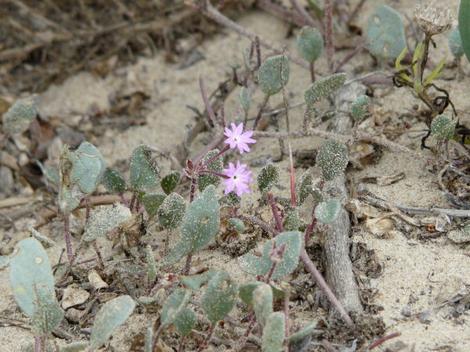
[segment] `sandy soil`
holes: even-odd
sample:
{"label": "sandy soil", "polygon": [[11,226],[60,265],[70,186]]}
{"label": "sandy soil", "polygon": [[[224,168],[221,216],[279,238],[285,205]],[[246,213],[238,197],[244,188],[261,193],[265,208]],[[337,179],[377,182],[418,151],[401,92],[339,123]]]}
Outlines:
{"label": "sandy soil", "polygon": [[[422,239],[423,229],[417,229],[394,219],[392,233],[384,237],[375,236],[362,223],[355,229],[353,241],[366,243],[368,249],[373,249],[384,271],[378,278],[366,280],[368,288],[376,291],[372,303],[381,307],[380,314],[386,324],[387,332],[400,332],[401,336],[385,346],[403,343],[407,346],[403,351],[444,351],[466,352],[470,350],[470,317],[468,311],[457,317],[452,316],[452,308],[445,303],[459,293],[470,293],[470,247],[458,247],[446,238],[445,233],[435,239]],[[97,78],[85,72],[69,79],[61,87],[52,87],[41,96],[41,116],[59,116],[72,125],[75,120],[93,109],[109,110],[111,98],[117,94],[143,92],[149,96],[146,107],[146,126],[128,128],[123,132],[108,130],[103,137],[95,141],[110,165],[127,159],[134,147],[144,143],[172,152],[185,136],[186,125],[192,123],[192,114],[186,106],[202,107],[198,84],[198,76],[203,76],[210,91],[229,71],[229,65],[241,62],[241,53],[249,44],[247,40],[234,33],[226,31],[201,45],[198,49],[206,59],[184,69],[166,63],[160,54],[151,59],[139,59],[135,65],[121,68],[105,79]],[[405,172],[405,179],[388,186],[367,185],[368,189],[391,202],[414,206],[449,206],[437,186],[435,174],[430,167],[435,156],[425,150],[417,157],[385,151],[379,163],[350,174],[357,180],[365,176],[384,176]],[[398,119],[418,102],[404,90],[377,90],[383,97],[374,99],[376,113],[370,122]],[[289,28],[282,22],[261,12],[252,12],[239,20],[240,24],[275,42],[293,49],[293,41],[285,39]],[[31,339],[30,333],[24,329],[9,327],[0,329],[0,352],[20,351]],[[147,322],[140,316],[135,316],[114,338],[111,345],[118,351],[129,351],[130,337],[143,330]],[[7,270],[0,272],[0,315],[23,319],[14,302],[9,287]],[[217,251],[202,254],[206,265],[224,268],[237,278],[248,279],[238,268],[234,259]],[[470,80],[467,76],[463,81],[454,80],[441,82],[451,93],[458,111],[470,109],[470,102],[465,92]],[[291,64],[291,77],[288,89],[294,103],[301,100],[309,80],[303,69]],[[278,144],[272,140],[259,140],[247,161],[267,159],[279,153]],[[416,1],[388,1],[400,11],[410,14]],[[294,141],[293,148],[314,148],[321,140],[313,138]],[[61,244],[60,224],[53,224],[43,229],[54,240]],[[366,54],[345,67],[348,72],[359,65],[369,67],[373,62]],[[229,119],[236,114],[236,93],[227,101],[226,110]],[[27,225],[31,223],[27,219],[18,223],[16,238],[20,239],[27,236]],[[418,150],[419,138],[410,138],[411,134],[399,137],[401,142]],[[302,109],[294,109],[290,116],[295,128],[300,126]],[[313,311],[304,311],[297,313],[303,320],[317,319]],[[192,153],[198,153],[205,141],[202,135],[193,146]],[[361,14],[359,24],[363,24],[372,9],[369,4]],[[445,40],[439,40],[439,55],[448,54]],[[49,250],[53,263],[61,249],[54,248]],[[287,159],[279,163],[282,170],[287,170]],[[325,62],[320,59],[319,70],[325,72]],[[455,11],[458,0],[448,1]],[[280,101],[273,100],[270,106],[276,106]],[[287,172],[282,176],[287,181]],[[424,128],[422,124],[415,129]]]}

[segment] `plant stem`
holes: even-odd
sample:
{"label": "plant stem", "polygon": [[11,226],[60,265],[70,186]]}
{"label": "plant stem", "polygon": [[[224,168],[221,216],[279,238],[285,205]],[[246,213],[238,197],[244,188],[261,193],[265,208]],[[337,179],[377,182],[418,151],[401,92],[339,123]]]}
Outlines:
{"label": "plant stem", "polygon": [[69,213],[65,213],[63,214],[64,218],[64,237],[66,248],[67,255],[69,262],[70,265],[72,265],[74,258],[72,245],[72,241],[70,231],[70,215]]}
{"label": "plant stem", "polygon": [[34,339],[34,352],[45,352],[45,341],[44,336],[35,336]]}
{"label": "plant stem", "polygon": [[393,338],[400,336],[402,334],[399,332],[395,332],[380,338],[369,345],[368,350],[371,350],[379,346],[385,342]]}
{"label": "plant stem", "polygon": [[367,0],[360,0],[357,4],[354,9],[349,16],[346,24],[349,25],[350,25],[357,15],[362,8],[366,1]]}
{"label": "plant stem", "polygon": [[183,347],[184,349],[185,336],[182,336],[179,344],[178,351],[179,352],[184,352]]}
{"label": "plant stem", "polygon": [[268,199],[268,202],[271,207],[271,208],[276,225],[275,228],[278,232],[282,232],[283,230],[283,226],[281,216],[279,213],[277,206],[275,202],[273,194],[270,192],[269,191],[267,195]]}
{"label": "plant stem", "polygon": [[190,272],[192,260],[192,253],[191,253],[187,255],[186,260],[185,266],[183,271],[183,275],[188,275]]}
{"label": "plant stem", "polygon": [[315,82],[315,67],[314,62],[311,62],[309,68],[311,77],[311,81],[312,83]]}
{"label": "plant stem", "polygon": [[253,131],[255,131],[262,116],[263,111],[268,103],[270,97],[269,95],[265,95],[264,99],[261,105],[257,115],[255,119],[253,127]]}
{"label": "plant stem", "polygon": [[296,207],[297,205],[296,189],[295,182],[295,171],[293,161],[292,150],[290,141],[288,145],[289,149],[290,169],[290,185],[291,205],[292,207]]}
{"label": "plant stem", "polygon": [[325,294],[330,302],[336,309],[340,314],[346,324],[350,327],[354,326],[354,323],[347,313],[330,288],[326,282],[323,277],[309,257],[304,247],[301,252],[300,257],[305,267],[310,273],[312,277]]}
{"label": "plant stem", "polygon": [[333,40],[333,0],[325,0],[324,7],[325,11],[324,26],[325,38],[326,46],[327,60],[330,72],[333,72],[334,64],[333,60],[334,58],[334,52],[335,50]]}
{"label": "plant stem", "polygon": [[302,5],[301,6],[297,0],[290,0],[290,2],[296,11],[305,21],[309,26],[316,27],[317,25],[317,23],[315,21],[305,9]]}

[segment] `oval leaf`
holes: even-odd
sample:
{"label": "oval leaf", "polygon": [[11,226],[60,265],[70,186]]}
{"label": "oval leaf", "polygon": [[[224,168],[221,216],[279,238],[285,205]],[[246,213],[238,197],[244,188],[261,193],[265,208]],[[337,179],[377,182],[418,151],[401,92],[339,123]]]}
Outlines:
{"label": "oval leaf", "polygon": [[469,27],[470,19],[470,0],[461,0],[459,10],[459,19],[458,17],[460,35],[462,43],[463,49],[468,60],[470,61],[470,25]]}
{"label": "oval leaf", "polygon": [[316,162],[317,166],[321,168],[324,179],[328,181],[332,180],[338,176],[343,173],[346,168],[349,161],[348,150],[346,146],[342,143],[332,140],[328,140],[321,146],[316,157]]}
{"label": "oval leaf", "polygon": [[70,153],[70,159],[72,163],[72,167],[70,175],[72,184],[76,184],[84,194],[89,194],[95,191],[102,178],[105,171],[105,162],[99,150],[93,145],[87,142],[82,142],[77,150]]}
{"label": "oval leaf", "polygon": [[136,305],[135,301],[130,296],[126,295],[115,298],[109,301],[103,305],[96,315],[90,338],[90,346],[92,349],[96,349],[104,345],[118,327],[126,321],[133,312]]}
{"label": "oval leaf", "polygon": [[268,96],[274,95],[280,91],[287,83],[289,79],[289,61],[286,55],[278,55],[269,58],[263,63],[259,69],[258,76],[259,85],[262,91]]}
{"label": "oval leaf", "polygon": [[226,316],[233,308],[238,291],[238,287],[230,278],[229,274],[225,272],[216,272],[209,282],[201,300],[201,306],[207,317],[212,324],[215,324]]}
{"label": "oval leaf", "polygon": [[191,291],[181,288],[176,288],[172,293],[164,302],[160,320],[163,326],[167,326],[173,323],[178,315],[181,313],[188,303],[191,295]]}
{"label": "oval leaf", "polygon": [[3,127],[4,131],[8,134],[18,134],[22,133],[28,129],[31,122],[37,115],[36,103],[33,97],[22,99],[17,100],[8,110],[3,116]]}
{"label": "oval leaf", "polygon": [[158,170],[156,166],[151,159],[151,151],[149,147],[144,145],[139,145],[133,152],[131,157],[130,166],[130,182],[131,186],[134,191],[146,192],[154,190],[158,185]]}
{"label": "oval leaf", "polygon": [[111,193],[124,193],[126,190],[126,183],[124,179],[121,174],[117,171],[113,169],[107,168],[104,173],[103,177],[102,182],[106,189]]}
{"label": "oval leaf", "polygon": [[304,98],[308,108],[312,109],[314,104],[324,98],[328,97],[342,87],[346,80],[346,73],[337,73],[317,80],[305,91]]}
{"label": "oval leaf", "polygon": [[174,324],[177,330],[180,335],[185,336],[189,335],[194,327],[197,321],[196,315],[192,309],[186,307],[178,314],[174,322]]}
{"label": "oval leaf", "polygon": [[323,51],[324,44],[323,37],[320,31],[316,28],[305,26],[301,30],[298,35],[297,40],[297,47],[300,54],[304,59],[310,63],[312,63],[319,58]]}
{"label": "oval leaf", "polygon": [[114,206],[102,206],[92,211],[90,218],[86,226],[82,239],[87,242],[95,240],[100,237],[103,237],[111,231],[117,228],[126,222],[131,219],[132,215],[130,209],[117,202]]}
{"label": "oval leaf", "polygon": [[158,210],[158,216],[160,225],[166,229],[174,229],[178,227],[181,223],[184,216],[186,207],[186,203],[183,198],[183,197],[176,193],[172,193],[167,196],[161,205]]}
{"label": "oval leaf", "polygon": [[175,187],[176,188],[180,181],[180,173],[176,171],[174,171],[164,177],[161,181],[161,186],[163,190],[166,194],[169,194],[174,191]]}
{"label": "oval leaf", "polygon": [[256,318],[259,323],[264,327],[269,316],[273,311],[273,294],[271,286],[266,284],[262,284],[256,288],[253,292],[253,306]]}
{"label": "oval leaf", "polygon": [[19,242],[17,252],[10,258],[10,282],[15,300],[23,312],[33,319],[33,327],[36,332],[46,333],[51,331],[59,324],[63,317],[63,313],[58,304],[55,293],[54,284],[54,279],[48,256],[40,242],[33,238],[28,238]]}
{"label": "oval leaf", "polygon": [[262,352],[283,352],[284,348],[283,346],[285,338],[285,315],[281,312],[274,312],[268,317],[266,325],[263,330],[262,341]]}

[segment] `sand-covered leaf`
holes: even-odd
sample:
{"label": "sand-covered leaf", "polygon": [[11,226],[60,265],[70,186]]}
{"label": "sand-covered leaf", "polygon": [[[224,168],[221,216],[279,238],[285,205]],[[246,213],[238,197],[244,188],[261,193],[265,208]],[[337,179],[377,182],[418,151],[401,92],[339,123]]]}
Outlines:
{"label": "sand-covered leaf", "polygon": [[178,332],[181,336],[186,336],[190,334],[195,325],[197,321],[197,319],[196,315],[192,309],[187,307],[185,307],[177,316],[173,323],[176,328]]}
{"label": "sand-covered leaf", "polygon": [[105,162],[99,150],[92,144],[86,141],[81,143],[77,150],[70,153],[70,159],[72,163],[72,167],[70,175],[71,183],[78,186],[83,193],[89,194],[95,191],[102,178],[105,171]]}
{"label": "sand-covered leaf", "polygon": [[50,332],[59,324],[62,319],[63,315],[56,298],[54,284],[54,279],[49,259],[45,251],[40,242],[33,238],[28,238],[19,242],[17,249],[11,258],[10,263],[10,282],[13,294],[16,301],[21,310],[33,320],[33,329],[42,333]]}
{"label": "sand-covered leaf", "polygon": [[173,323],[179,314],[181,313],[188,303],[191,295],[191,291],[186,289],[180,288],[176,288],[168,297],[163,304],[163,308],[161,314],[160,321],[163,326],[167,326]]}
{"label": "sand-covered leaf", "polygon": [[239,234],[244,233],[246,228],[244,223],[241,219],[237,218],[230,218],[228,221],[229,224],[231,228],[237,232]]}
{"label": "sand-covered leaf", "polygon": [[343,143],[332,140],[326,140],[319,149],[316,158],[316,165],[321,168],[323,176],[328,182],[343,173],[346,168],[349,161],[348,151],[347,147]]}
{"label": "sand-covered leaf", "polygon": [[171,193],[165,198],[163,202],[158,209],[158,216],[159,222],[162,227],[166,229],[174,229],[178,227],[181,223],[183,219],[185,212],[186,207],[186,203],[182,196],[176,193]]}
{"label": "sand-covered leaf", "polygon": [[36,103],[34,97],[27,97],[29,98],[19,99],[4,113],[3,118],[3,127],[4,131],[8,134],[18,134],[22,133],[28,129],[31,122],[37,115],[37,110]]}
{"label": "sand-covered leaf", "polygon": [[115,170],[110,168],[106,168],[102,180],[102,182],[106,189],[111,193],[124,193],[126,190],[126,183],[123,177],[119,172]]}
{"label": "sand-covered leaf", "polygon": [[289,79],[289,60],[287,56],[283,55],[278,55],[269,58],[263,63],[259,69],[258,74],[258,79],[259,85],[264,94],[270,96],[278,93],[287,83]]}
{"label": "sand-covered leaf", "polygon": [[[215,149],[210,151],[206,154],[202,160],[203,163],[206,164],[206,169],[220,174],[223,170],[223,163],[222,158],[212,159],[221,152],[217,149]],[[205,190],[209,185],[217,186],[220,182],[220,177],[216,175],[212,174],[203,174],[198,177],[198,187],[201,192]],[[209,160],[214,159],[211,161]]]}
{"label": "sand-covered leaf", "polygon": [[315,209],[315,216],[317,220],[321,223],[325,224],[329,224],[335,221],[339,215],[342,207],[340,201],[337,199],[330,199],[323,202],[319,203]]}
{"label": "sand-covered leaf", "polygon": [[166,197],[166,195],[161,193],[148,193],[144,195],[143,195],[141,199],[141,201],[149,217],[150,218],[154,217],[157,213],[159,208],[162,204]]}
{"label": "sand-covered leaf", "polygon": [[158,177],[159,173],[156,164],[152,160],[150,147],[144,145],[140,145],[133,151],[130,162],[130,185],[134,191],[147,192],[154,190],[158,185]]}
{"label": "sand-covered leaf", "polygon": [[276,280],[281,279],[294,271],[297,267],[299,261],[299,257],[302,244],[302,234],[296,230],[291,232],[284,232],[278,235],[272,240],[266,241],[262,246],[262,250],[255,249],[239,258],[238,262],[242,270],[253,275],[266,275],[272,267],[273,263],[271,259],[271,253],[273,249],[273,241],[276,247],[285,246],[283,256],[278,262],[272,274],[271,279]]}
{"label": "sand-covered leaf", "polygon": [[283,352],[284,348],[283,346],[285,338],[285,315],[281,312],[275,312],[271,313],[263,330],[262,341],[262,352]]}
{"label": "sand-covered leaf", "polygon": [[244,111],[247,113],[250,107],[251,103],[251,92],[249,88],[244,86],[242,86],[240,90],[239,97],[240,104]]}
{"label": "sand-covered leaf", "polygon": [[204,312],[211,323],[214,324],[223,319],[232,309],[235,304],[236,297],[238,292],[238,288],[235,282],[232,281],[228,273],[222,271],[214,274],[214,275],[209,282],[201,300],[201,306]]}
{"label": "sand-covered leaf", "polygon": [[205,284],[214,276],[215,272],[216,271],[209,270],[201,274],[186,276],[181,277],[181,283],[191,290],[199,290],[201,286]]}
{"label": "sand-covered leaf", "polygon": [[96,349],[104,345],[118,327],[125,323],[125,322],[133,312],[136,305],[135,301],[130,296],[124,295],[113,299],[104,304],[98,312],[95,317],[90,339],[90,346],[92,349]]}
{"label": "sand-covered leaf", "polygon": [[220,224],[220,209],[214,186],[208,186],[193,202],[188,205],[181,227],[181,241],[189,243],[190,245],[191,252],[197,251],[206,247],[209,243],[213,241],[219,230]]}
{"label": "sand-covered leaf", "polygon": [[267,284],[262,284],[257,287],[253,292],[253,306],[256,318],[259,323],[263,326],[265,326],[268,318],[273,311],[273,292],[271,287]]}
{"label": "sand-covered leaf", "polygon": [[456,126],[456,122],[451,119],[445,115],[437,115],[433,120],[431,124],[431,135],[435,137],[440,140],[447,140],[451,139],[454,135]]}
{"label": "sand-covered leaf", "polygon": [[346,80],[346,73],[337,73],[317,80],[313,83],[310,86],[304,93],[304,98],[308,108],[313,108],[313,105],[322,99],[327,97],[336,92],[340,88],[342,87]]}
{"label": "sand-covered leaf", "polygon": [[112,206],[102,206],[95,209],[91,212],[90,218],[86,226],[82,239],[87,242],[95,240],[100,237],[103,237],[111,231],[117,228],[126,222],[131,219],[132,215],[130,209],[119,203],[117,203]]}
{"label": "sand-covered leaf", "polygon": [[276,185],[279,181],[279,168],[272,164],[268,164],[263,167],[257,177],[258,187],[261,193],[269,192],[275,184]]}
{"label": "sand-covered leaf", "polygon": [[179,172],[177,171],[173,171],[161,179],[161,183],[160,183],[163,190],[166,194],[169,194],[173,192],[178,185],[180,181],[181,176]]}
{"label": "sand-covered leaf", "polygon": [[255,289],[261,285],[263,285],[263,282],[258,281],[254,281],[244,284],[242,284],[239,288],[239,296],[242,301],[247,305],[249,305],[249,306],[253,304],[253,293]]}
{"label": "sand-covered leaf", "polygon": [[369,113],[370,99],[367,95],[361,95],[352,103],[351,108],[351,116],[352,116],[354,120],[359,121],[363,120],[367,115]]}

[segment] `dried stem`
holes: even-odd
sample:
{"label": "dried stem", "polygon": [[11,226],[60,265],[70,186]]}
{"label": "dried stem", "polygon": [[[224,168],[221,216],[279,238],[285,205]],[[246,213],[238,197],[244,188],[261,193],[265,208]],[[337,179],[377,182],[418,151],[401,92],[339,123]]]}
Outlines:
{"label": "dried stem", "polygon": [[346,24],[349,25],[353,22],[357,15],[359,13],[366,1],[367,0],[360,0],[357,4],[354,9],[349,16],[347,20]]}
{"label": "dried stem", "polygon": [[215,329],[215,324],[211,324],[209,331],[203,342],[199,347],[197,351],[198,352],[200,352],[204,350],[207,346],[209,343],[211,339]]}
{"label": "dried stem", "polygon": [[397,332],[395,332],[380,338],[375,341],[370,345],[369,344],[368,350],[371,350],[379,346],[385,342],[401,335],[401,333]]}
{"label": "dried stem", "polygon": [[325,9],[324,24],[324,29],[326,46],[327,60],[330,71],[333,72],[334,66],[334,51],[335,51],[333,39],[333,0],[325,0],[324,9]]}
{"label": "dried stem", "polygon": [[301,253],[300,258],[304,264],[305,268],[309,271],[312,277],[325,294],[330,302],[340,314],[343,319],[348,326],[352,327],[354,324],[352,320],[346,311],[336,297],[326,282],[323,277],[309,257],[305,249],[302,249]]}
{"label": "dried stem", "polygon": [[318,26],[316,22],[305,9],[303,6],[301,6],[297,0],[290,0],[290,2],[295,10],[299,13],[308,25],[312,26],[313,27],[320,27],[322,26]]}
{"label": "dried stem", "polygon": [[309,67],[310,71],[311,81],[312,83],[315,82],[316,77],[315,76],[315,67],[314,62],[311,62]]}

